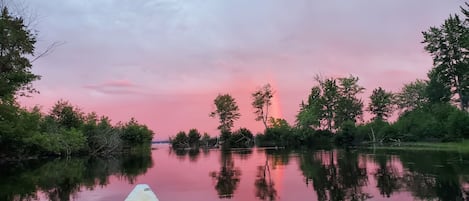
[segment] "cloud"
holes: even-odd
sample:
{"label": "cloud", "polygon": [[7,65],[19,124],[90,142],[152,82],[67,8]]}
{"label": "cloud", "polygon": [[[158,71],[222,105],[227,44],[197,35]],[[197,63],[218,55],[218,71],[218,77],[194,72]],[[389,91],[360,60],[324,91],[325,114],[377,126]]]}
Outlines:
{"label": "cloud", "polygon": [[88,89],[105,94],[112,95],[118,95],[137,94],[141,94],[142,92],[139,86],[127,80],[113,80],[109,81],[98,84],[85,85],[84,88]]}
{"label": "cloud", "polygon": [[[340,0],[314,1],[308,0],[287,1],[281,0],[247,0],[225,1],[214,0],[196,1],[170,0],[109,0],[105,1],[59,0],[42,1],[28,1],[41,17],[37,27],[39,32],[38,49],[43,49],[55,41],[66,41],[56,51],[34,63],[33,72],[43,76],[35,85],[42,93],[34,98],[45,105],[60,98],[122,119],[132,111],[142,122],[151,122],[152,128],[159,131],[173,133],[178,129],[193,126],[205,128],[216,128],[216,121],[205,119],[215,96],[219,93],[233,92],[243,109],[242,114],[246,116],[242,124],[253,125],[249,93],[257,87],[268,82],[276,82],[282,114],[292,123],[299,103],[307,97],[314,83],[313,76],[320,73],[326,76],[345,76],[352,74],[359,77],[368,93],[379,86],[395,91],[411,79],[424,77],[431,66],[431,57],[424,52],[421,42],[421,31],[441,23],[449,14],[458,12],[461,1],[421,0],[364,0],[351,2]],[[153,107],[152,114],[148,114],[148,107]],[[165,115],[177,113],[169,119]],[[184,122],[177,122],[182,115]],[[125,105],[130,108],[121,109]]]}

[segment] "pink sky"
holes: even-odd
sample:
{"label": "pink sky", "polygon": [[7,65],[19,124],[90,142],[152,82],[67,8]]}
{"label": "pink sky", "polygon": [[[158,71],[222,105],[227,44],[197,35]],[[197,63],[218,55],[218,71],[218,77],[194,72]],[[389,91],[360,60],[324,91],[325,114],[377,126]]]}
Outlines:
{"label": "pink sky", "polygon": [[104,1],[58,0],[24,2],[38,15],[34,28],[39,32],[38,52],[57,41],[65,43],[51,54],[34,62],[33,71],[43,78],[33,84],[41,93],[20,101],[26,106],[42,105],[45,112],[59,99],[65,99],[80,107],[86,112],[95,111],[100,114],[109,116],[114,122],[127,120],[133,117],[146,124],[157,133],[154,139],[165,139],[179,131],[194,128],[216,135],[217,120],[207,117],[213,108],[213,99],[220,93],[231,93],[238,102],[243,117],[234,126],[250,128],[255,132],[262,131],[262,123],[254,121],[253,110],[250,105],[250,93],[258,87],[267,83],[273,84],[277,93],[278,114],[293,124],[300,102],[308,96],[310,89],[314,84],[313,77],[317,74],[328,76],[344,76],[351,74],[360,77],[360,83],[367,89],[365,97],[375,88],[380,86],[388,90],[397,91],[403,84],[425,76],[432,63],[431,58],[423,49],[421,31],[440,24],[452,13],[457,13],[464,1],[418,0],[368,0],[346,1],[333,0],[321,1],[300,0],[296,1],[265,0],[253,1],[246,0],[228,1],[209,0],[205,1],[151,0],[124,1],[110,0]]}

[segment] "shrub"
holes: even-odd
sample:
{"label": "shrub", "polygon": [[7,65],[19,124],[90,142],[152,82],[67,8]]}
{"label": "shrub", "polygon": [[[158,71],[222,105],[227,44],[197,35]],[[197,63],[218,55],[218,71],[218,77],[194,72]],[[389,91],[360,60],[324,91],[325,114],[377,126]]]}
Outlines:
{"label": "shrub", "polygon": [[246,128],[240,128],[232,133],[232,134],[229,141],[232,148],[245,148],[252,147],[254,144],[254,137],[251,131]]}

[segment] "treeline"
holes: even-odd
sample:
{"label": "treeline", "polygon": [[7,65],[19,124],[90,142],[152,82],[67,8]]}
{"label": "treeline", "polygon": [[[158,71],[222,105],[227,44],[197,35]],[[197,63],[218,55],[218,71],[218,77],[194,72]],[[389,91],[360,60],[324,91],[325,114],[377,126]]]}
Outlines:
{"label": "treeline", "polygon": [[171,146],[175,149],[189,149],[210,148],[217,147],[223,144],[225,148],[247,148],[251,147],[255,144],[254,137],[251,131],[246,128],[241,128],[233,132],[226,132],[221,134],[220,138],[209,136],[206,132],[202,137],[197,129],[190,129],[188,133],[181,131],[177,133],[175,137],[170,137]]}
{"label": "treeline", "polygon": [[140,124],[133,118],[128,122],[112,125],[110,119],[105,116],[98,117],[95,112],[86,114],[76,107],[65,101],[58,101],[48,114],[44,114],[36,107],[31,110],[28,110],[15,105],[5,104],[0,104],[0,113],[3,118],[0,122],[0,153],[2,158],[15,157],[21,158],[34,156],[47,155],[75,155],[82,154],[107,156],[123,152],[127,148],[141,145],[150,144],[154,133],[144,125]]}
{"label": "treeline", "polygon": [[17,104],[17,96],[24,96],[37,92],[32,85],[33,81],[40,79],[40,76],[33,74],[31,70],[32,66],[30,58],[34,58],[36,38],[36,32],[25,25],[23,18],[10,13],[7,7],[2,7],[0,19],[0,160],[21,159],[46,155],[68,155],[77,154],[100,155],[105,156],[121,152],[128,147],[143,144],[149,144],[154,133],[144,125],[139,124],[136,120],[132,119],[128,122],[111,125],[109,117],[99,117],[94,113],[85,114],[78,108],[65,101],[59,101],[48,114],[44,114],[36,107],[30,110],[25,109]]}
{"label": "treeline", "polygon": [[[317,84],[313,86],[307,100],[302,102],[294,125],[290,125],[283,119],[276,119],[269,116],[269,107],[275,93],[269,84],[263,86],[251,94],[253,107],[256,121],[261,121],[265,127],[265,132],[256,136],[256,144],[260,146],[306,146],[330,144],[349,145],[359,144],[365,141],[374,142],[433,141],[441,142],[448,141],[458,141],[469,137],[469,58],[469,10],[461,7],[464,20],[457,15],[451,15],[440,27],[432,27],[423,33],[425,49],[433,57],[433,68],[428,72],[426,80],[418,80],[404,85],[400,91],[394,93],[379,87],[374,89],[369,99],[369,104],[365,106],[360,96],[364,92],[365,88],[359,84],[359,78],[352,75],[345,77],[315,77]],[[232,142],[231,138],[236,135],[231,130],[235,122],[241,115],[235,99],[229,94],[219,94],[214,101],[215,109],[209,116],[219,118],[219,127],[220,133],[219,144]],[[372,115],[372,119],[366,122],[362,119],[365,111]],[[400,115],[394,123],[387,120],[396,113]]]}

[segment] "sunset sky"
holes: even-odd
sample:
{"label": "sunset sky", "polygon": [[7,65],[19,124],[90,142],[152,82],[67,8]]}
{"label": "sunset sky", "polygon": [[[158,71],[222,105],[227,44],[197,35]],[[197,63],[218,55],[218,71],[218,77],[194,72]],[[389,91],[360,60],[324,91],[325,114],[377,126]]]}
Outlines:
{"label": "sunset sky", "polygon": [[350,74],[360,77],[360,83],[367,89],[364,98],[375,88],[380,86],[388,90],[397,91],[406,83],[425,76],[432,65],[431,57],[423,49],[421,32],[432,26],[440,25],[449,14],[458,13],[463,0],[357,0],[353,1],[337,0],[298,0],[292,1],[278,0],[192,0],[188,1],[168,0],[99,0],[94,1],[72,0],[31,0],[23,4],[37,16],[32,25],[38,32],[37,52],[41,51],[54,42],[64,42],[55,51],[33,63],[33,71],[43,77],[33,85],[41,92],[30,98],[22,98],[21,103],[27,106],[42,105],[45,113],[59,99],[68,100],[86,112],[96,111],[99,115],[107,115],[115,122],[128,120],[132,117],[147,125],[156,132],[155,139],[165,139],[179,131],[195,128],[215,136],[218,120],[207,116],[214,109],[213,100],[219,93],[230,93],[238,102],[242,115],[235,127],[246,127],[256,132],[262,131],[262,123],[254,121],[250,93],[262,84],[271,83],[277,91],[272,112],[293,124],[300,102],[307,97],[311,88],[315,83],[313,78],[317,73],[326,76],[346,76]]}

